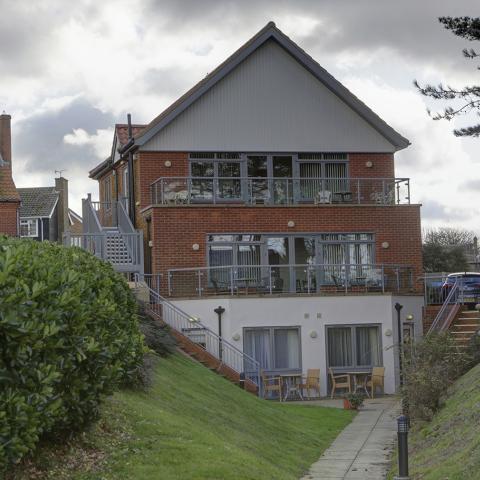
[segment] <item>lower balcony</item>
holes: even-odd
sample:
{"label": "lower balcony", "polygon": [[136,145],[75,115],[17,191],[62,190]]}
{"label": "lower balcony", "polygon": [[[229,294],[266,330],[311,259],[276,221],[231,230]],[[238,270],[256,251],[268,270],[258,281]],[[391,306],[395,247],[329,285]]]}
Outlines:
{"label": "lower balcony", "polygon": [[202,297],[220,295],[232,296],[249,295],[298,295],[385,293],[393,293],[404,294],[413,292],[414,288],[412,267],[396,265],[376,264],[329,264],[313,265],[283,264],[281,265],[245,265],[171,269],[167,271],[166,279],[158,276],[146,276],[146,280],[151,283],[153,288],[161,291],[171,297]]}

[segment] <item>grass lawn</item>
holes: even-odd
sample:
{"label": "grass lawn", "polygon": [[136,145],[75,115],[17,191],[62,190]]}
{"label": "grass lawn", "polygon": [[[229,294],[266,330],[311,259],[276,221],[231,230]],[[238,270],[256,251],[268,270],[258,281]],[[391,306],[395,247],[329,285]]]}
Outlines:
{"label": "grass lawn", "polygon": [[353,415],[350,411],[260,400],[185,357],[178,354],[158,361],[155,367],[153,387],[148,392],[123,391],[114,395],[104,406],[101,420],[87,432],[61,445],[46,445],[41,448],[32,462],[18,469],[10,478],[20,480],[40,478],[53,479],[93,480],[128,479],[142,480],[215,479],[298,479],[351,420]]}
{"label": "grass lawn", "polygon": [[409,434],[410,459],[410,474],[413,479],[432,480],[480,480],[480,365],[478,365],[459,379],[449,393],[444,406],[436,415],[433,420],[422,428]]}

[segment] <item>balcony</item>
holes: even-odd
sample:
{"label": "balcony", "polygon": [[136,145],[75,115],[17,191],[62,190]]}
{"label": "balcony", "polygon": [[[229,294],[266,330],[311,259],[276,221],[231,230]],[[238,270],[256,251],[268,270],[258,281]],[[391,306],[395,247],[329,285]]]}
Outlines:
{"label": "balcony", "polygon": [[263,177],[162,177],[151,184],[151,202],[155,205],[230,204],[259,205],[302,205],[306,204],[325,205],[339,204],[370,205],[389,205],[410,204],[410,186],[408,178],[313,178]]}
{"label": "balcony", "polygon": [[282,265],[246,265],[172,269],[168,270],[166,282],[158,276],[149,280],[155,283],[156,288],[160,289],[172,297],[203,297],[219,295],[235,296],[240,295],[255,295],[304,294],[308,295],[329,294],[399,293],[411,293],[413,289],[413,272],[410,266],[370,264],[332,264],[312,265],[284,264]]}

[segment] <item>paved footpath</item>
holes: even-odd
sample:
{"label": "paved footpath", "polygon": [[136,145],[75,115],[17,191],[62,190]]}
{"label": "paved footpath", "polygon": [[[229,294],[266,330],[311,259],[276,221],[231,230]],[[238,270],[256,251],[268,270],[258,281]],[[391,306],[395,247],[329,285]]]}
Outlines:
{"label": "paved footpath", "polygon": [[400,412],[400,405],[397,398],[381,398],[379,399],[367,400],[351,424],[346,427],[327,450],[323,454],[317,462],[312,465],[308,473],[302,480],[337,480],[341,479],[350,480],[384,480],[390,467],[390,458],[395,444],[397,427],[396,419]]}

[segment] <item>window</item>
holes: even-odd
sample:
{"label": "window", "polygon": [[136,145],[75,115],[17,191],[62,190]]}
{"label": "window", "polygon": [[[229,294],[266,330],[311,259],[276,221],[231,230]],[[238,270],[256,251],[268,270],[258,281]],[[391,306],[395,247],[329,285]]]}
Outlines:
{"label": "window", "polygon": [[257,360],[260,364],[261,368],[269,371],[276,370],[301,371],[300,327],[260,327],[258,328],[248,328],[244,329],[244,349],[245,353]]}
{"label": "window", "polygon": [[349,325],[345,326],[327,326],[327,346],[328,366],[334,368],[360,368],[378,366],[382,366],[382,358],[380,334],[380,327],[377,325]]}
{"label": "window", "polygon": [[23,237],[37,237],[38,235],[38,220],[36,219],[27,219],[23,220],[20,220],[20,236]]}

